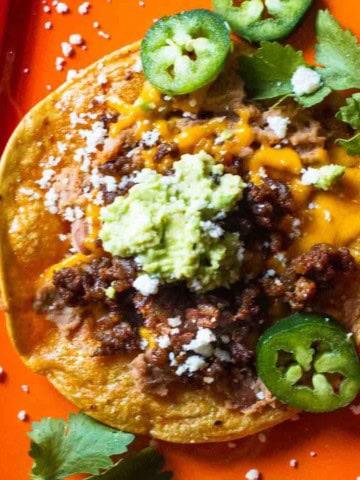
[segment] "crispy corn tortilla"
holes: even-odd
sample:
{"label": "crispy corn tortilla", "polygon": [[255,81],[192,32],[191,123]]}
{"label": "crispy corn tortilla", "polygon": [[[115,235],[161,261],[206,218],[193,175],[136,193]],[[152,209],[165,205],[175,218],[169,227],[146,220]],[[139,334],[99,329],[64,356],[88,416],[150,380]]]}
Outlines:
{"label": "crispy corn tortilla", "polygon": [[[45,155],[50,155],[57,141],[66,142],[65,135],[72,127],[69,121],[69,112],[61,112],[56,106],[57,102],[66,96],[69,101],[79,104],[103,92],[98,80],[99,73],[104,73],[111,83],[110,94],[119,95],[130,103],[137,99],[144,81],[140,74],[129,79],[125,72],[139,57],[139,42],[113,53],[86,69],[78,78],[65,84],[45,99],[26,115],[14,133],[4,153],[1,165],[1,286],[9,333],[16,348],[27,366],[47,377],[58,390],[87,414],[111,426],[138,434],[150,434],[154,437],[172,442],[185,443],[225,441],[246,436],[270,427],[293,416],[295,411],[270,399],[259,401],[250,411],[229,410],[220,395],[207,389],[198,389],[178,386],[164,399],[139,392],[130,373],[131,357],[125,355],[102,358],[91,356],[97,345],[91,335],[86,321],[74,332],[67,335],[43,316],[37,316],[31,308],[40,274],[48,267],[62,259],[65,253],[65,248],[58,235],[64,231],[64,224],[56,215],[52,215],[44,208],[43,199],[30,199],[21,193],[21,187],[26,186],[29,181],[39,177],[39,164]],[[70,144],[68,157],[72,159],[72,148]],[[220,426],[214,426],[215,419],[222,422]]]}

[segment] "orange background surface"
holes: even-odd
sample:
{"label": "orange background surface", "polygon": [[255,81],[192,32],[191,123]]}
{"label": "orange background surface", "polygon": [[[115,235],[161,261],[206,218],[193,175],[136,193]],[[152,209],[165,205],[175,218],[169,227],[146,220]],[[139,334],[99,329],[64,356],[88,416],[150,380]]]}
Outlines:
{"label": "orange background surface", "polygon": [[[0,149],[22,115],[47,94],[49,88],[55,88],[63,82],[68,68],[82,68],[106,53],[142,37],[155,18],[184,9],[210,6],[210,0],[146,0],[142,7],[137,0],[90,0],[91,8],[88,15],[82,16],[76,11],[82,0],[65,0],[71,10],[70,14],[60,15],[52,9],[51,13],[44,13],[42,0],[0,0]],[[347,409],[333,414],[317,415],[303,415],[300,420],[279,426],[266,433],[266,443],[260,442],[258,435],[232,444],[187,446],[158,443],[165,456],[168,465],[175,473],[175,480],[241,480],[249,469],[256,468],[262,473],[263,480],[355,480],[360,474],[360,418]],[[68,413],[76,410],[45,379],[31,372],[23,366],[7,336],[3,318],[0,316],[0,364],[5,373],[0,379],[0,480],[24,480],[29,478],[31,460],[27,454],[29,443],[26,433],[31,427],[31,422],[46,416],[67,418]],[[319,7],[328,7],[342,23],[360,35],[360,0],[326,0],[314,3]],[[74,57],[68,60],[65,70],[59,73],[55,68],[55,57],[62,56],[60,45],[73,33],[80,33],[86,41],[87,50],[77,48]],[[313,37],[314,11],[308,17],[304,26],[292,37],[292,44],[307,49],[310,59]],[[109,40],[100,37],[92,24],[97,21],[101,24],[100,29],[112,36]],[[17,418],[18,411],[25,409],[29,418],[24,423]],[[297,459],[298,469],[290,468],[290,459]],[[44,30],[45,21],[52,21],[52,30]],[[26,394],[20,387],[26,383],[31,391]],[[29,67],[29,73],[23,72]]]}

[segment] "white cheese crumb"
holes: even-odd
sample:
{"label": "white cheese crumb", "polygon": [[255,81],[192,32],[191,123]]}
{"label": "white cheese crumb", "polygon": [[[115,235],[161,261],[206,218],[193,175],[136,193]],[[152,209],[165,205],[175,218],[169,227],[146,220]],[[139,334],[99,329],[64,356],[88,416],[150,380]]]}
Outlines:
{"label": "white cheese crumb", "polygon": [[297,468],[298,464],[297,460],[295,459],[291,459],[289,463],[290,467],[293,468]]}
{"label": "white cheese crumb", "polygon": [[75,112],[71,112],[69,116],[70,120],[72,126],[76,126],[78,124],[82,124],[86,125],[88,123],[83,119]]}
{"label": "white cheese crumb", "polygon": [[150,276],[146,274],[142,274],[137,277],[133,283],[133,287],[141,293],[142,295],[147,296],[158,293],[159,283],[160,283],[158,279]]}
{"label": "white cheese crumb", "polygon": [[60,2],[56,4],[55,8],[57,12],[57,13],[61,14],[65,14],[69,12],[69,8],[68,5],[63,2]]}
{"label": "white cheese crumb", "polygon": [[220,338],[223,343],[226,344],[230,343],[230,339],[231,340],[229,336],[227,335],[221,335]]}
{"label": "white cheese crumb", "polygon": [[104,95],[98,95],[94,97],[94,101],[95,101],[100,104],[104,104],[106,101],[106,96]]}
{"label": "white cheese crumb", "polygon": [[258,400],[263,400],[265,399],[265,395],[264,392],[260,391],[255,394],[257,395],[255,395]]}
{"label": "white cheese crumb", "polygon": [[84,215],[84,213],[80,207],[76,206],[77,207],[67,207],[63,215],[64,219],[69,222],[72,223],[77,219],[79,219],[83,217]]}
{"label": "white cheese crumb", "polygon": [[115,192],[117,188],[117,186],[116,180],[114,177],[110,176],[105,176],[101,178],[101,183],[104,184],[105,188],[107,192]]}
{"label": "white cheese crumb", "polygon": [[316,457],[317,455],[318,454],[314,451],[311,451],[310,454],[311,457]]}
{"label": "white cheese crumb", "polygon": [[206,366],[206,362],[203,357],[202,357],[198,355],[193,355],[189,357],[188,357],[185,362],[178,367],[175,373],[179,376],[183,375],[186,372],[193,373],[205,367]]}
{"label": "white cheese crumb", "polygon": [[22,410],[18,412],[17,416],[20,421],[26,421],[28,417],[27,412],[24,410]]}
{"label": "white cheese crumb", "polygon": [[163,335],[157,338],[157,342],[159,346],[161,349],[165,349],[169,347],[171,343],[170,341],[170,337],[167,335]]}
{"label": "white cheese crumb", "polygon": [[258,438],[261,443],[266,443],[267,439],[267,437],[265,433],[262,432],[258,434]]}
{"label": "white cheese crumb", "polygon": [[212,384],[214,382],[214,378],[212,377],[204,377],[203,380],[204,383],[208,384]]}
{"label": "white cheese crumb", "polygon": [[215,348],[214,354],[216,358],[223,362],[232,362],[230,354],[225,350],[219,348]]}
{"label": "white cheese crumb", "polygon": [[45,199],[44,204],[47,209],[50,213],[54,214],[58,213],[58,209],[56,205],[56,201],[58,200],[58,195],[54,188],[50,188],[46,193],[45,195]]}
{"label": "white cheese crumb", "polygon": [[71,43],[66,42],[62,42],[61,45],[62,52],[65,57],[70,57],[73,53],[73,47],[69,44]]}
{"label": "white cheese crumb", "polygon": [[41,189],[45,189],[47,188],[52,177],[56,173],[55,170],[51,169],[47,169],[43,170],[41,179],[36,181],[40,186]]}
{"label": "white cheese crumb", "polygon": [[96,195],[94,200],[94,204],[97,205],[103,205],[104,203],[104,195],[102,191],[99,191]]}
{"label": "white cheese crumb", "polygon": [[216,341],[216,337],[210,329],[206,328],[200,328],[197,332],[196,337],[190,343],[183,346],[183,351],[193,351],[203,356],[208,357],[212,355],[214,350],[211,343]]}
{"label": "white cheese crumb", "polygon": [[149,343],[148,340],[147,340],[143,338],[143,339],[140,340],[140,349],[142,350],[146,350],[148,346]]}
{"label": "white cheese crumb", "polygon": [[64,58],[62,57],[56,57],[55,64],[57,70],[61,71],[64,67],[65,63],[66,63]]}
{"label": "white cheese crumb", "polygon": [[78,77],[79,73],[76,69],[69,69],[67,72],[66,81],[71,81]]}
{"label": "white cheese crumb", "polygon": [[168,318],[168,323],[170,327],[177,327],[181,325],[181,320],[180,316],[176,316],[178,317],[174,317]]}
{"label": "white cheese crumb", "polygon": [[46,4],[43,8],[43,10],[45,13],[49,13],[51,12],[51,8],[47,5]]}
{"label": "white cheese crumb", "polygon": [[69,42],[71,45],[75,45],[77,46],[82,45],[84,41],[81,35],[79,34],[71,34],[69,37]]}
{"label": "white cheese crumb", "polygon": [[83,2],[78,8],[78,10],[79,14],[84,15],[86,15],[88,13],[91,6],[90,2]]}
{"label": "white cheese crumb", "polygon": [[314,70],[310,68],[302,66],[299,66],[293,75],[291,81],[295,95],[300,96],[313,93],[319,89],[321,85],[321,76]]}
{"label": "white cheese crumb", "polygon": [[[79,130],[80,137],[86,140],[87,147],[94,150],[98,146],[104,144],[107,133],[104,122],[100,121],[92,123],[91,130],[87,130],[83,129]],[[89,151],[86,153],[90,153]]]}
{"label": "white cheese crumb", "polygon": [[98,21],[94,21],[96,22],[93,22],[93,26],[96,30],[97,29],[100,27],[100,23]]}
{"label": "white cheese crumb", "polygon": [[140,7],[144,7],[145,6],[145,2],[141,0],[138,2],[138,3]]}
{"label": "white cheese crumb", "polygon": [[260,478],[260,474],[258,470],[256,469],[250,469],[245,475],[246,480],[259,480]]}
{"label": "white cheese crumb", "polygon": [[67,240],[68,236],[65,234],[59,234],[58,237],[60,240],[61,241],[63,242]]}
{"label": "white cheese crumb", "polygon": [[170,366],[176,366],[178,365],[178,361],[177,363],[174,352],[170,352],[168,356],[170,362]]}
{"label": "white cheese crumb", "polygon": [[209,221],[202,221],[200,222],[200,226],[204,232],[208,234],[210,238],[219,238],[224,234],[224,230],[218,225],[208,220]]}
{"label": "white cheese crumb", "polygon": [[3,368],[3,367],[0,366],[0,381],[3,381],[4,380],[6,375],[5,376],[5,372]]}
{"label": "white cheese crumb", "polygon": [[291,120],[287,117],[283,117],[278,115],[273,115],[275,116],[269,116],[267,119],[269,127],[276,135],[279,139],[282,139],[286,137],[288,125],[290,121]]}
{"label": "white cheese crumb", "polygon": [[105,39],[110,39],[110,35],[101,30],[99,30],[98,33],[99,36]]}
{"label": "white cheese crumb", "polygon": [[58,141],[57,143],[57,147],[60,154],[64,154],[66,152],[67,148],[67,144]]}
{"label": "white cheese crumb", "polygon": [[154,129],[154,130],[144,132],[142,135],[142,141],[146,146],[151,147],[155,145],[159,139],[160,135],[158,131],[159,130]]}
{"label": "white cheese crumb", "polygon": [[103,73],[102,73],[98,75],[97,80],[98,85],[106,85],[108,82],[108,80],[105,74]]}
{"label": "white cheese crumb", "polygon": [[47,30],[51,30],[53,27],[53,25],[51,21],[46,21],[44,24],[44,28]]}
{"label": "white cheese crumb", "polygon": [[140,73],[142,70],[142,63],[140,57],[134,64],[131,69],[132,71],[136,73]]}
{"label": "white cheese crumb", "polygon": [[23,392],[28,393],[29,393],[30,389],[29,390],[29,386],[24,384],[25,385],[21,385],[21,388]]}
{"label": "white cheese crumb", "polygon": [[32,189],[31,188],[21,187],[20,186],[19,192],[29,197],[30,200],[35,200],[40,198],[40,194]]}

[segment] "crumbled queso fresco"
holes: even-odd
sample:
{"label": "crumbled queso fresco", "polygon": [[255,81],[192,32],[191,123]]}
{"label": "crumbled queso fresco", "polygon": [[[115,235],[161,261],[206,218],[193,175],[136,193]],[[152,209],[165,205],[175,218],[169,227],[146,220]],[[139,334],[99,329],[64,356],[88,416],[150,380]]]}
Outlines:
{"label": "crumbled queso fresco", "polygon": [[302,66],[299,66],[293,75],[291,81],[295,95],[300,96],[309,94],[313,93],[319,89],[321,85],[321,76],[314,70],[310,68]]}

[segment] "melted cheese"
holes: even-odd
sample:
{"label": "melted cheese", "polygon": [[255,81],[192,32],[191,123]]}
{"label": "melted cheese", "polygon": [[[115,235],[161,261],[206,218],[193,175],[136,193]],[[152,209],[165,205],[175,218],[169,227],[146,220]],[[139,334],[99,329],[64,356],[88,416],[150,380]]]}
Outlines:
{"label": "melted cheese", "polygon": [[265,145],[257,151],[250,161],[249,169],[254,175],[262,168],[266,169],[269,168],[274,170],[278,170],[289,173],[293,175],[299,175],[302,168],[301,160],[299,154],[290,148],[276,149]]}
{"label": "melted cheese", "polygon": [[349,245],[357,239],[360,235],[360,169],[348,168],[342,180],[338,191],[330,192],[325,192],[319,191],[314,194],[311,200],[314,208],[307,210],[303,213],[303,219],[302,237],[296,241],[294,247],[295,253],[308,250],[316,243],[325,242],[338,246]]}
{"label": "melted cheese", "polygon": [[[176,98],[171,102],[164,100],[159,92],[146,81],[144,87],[138,100],[132,106],[122,100],[111,97],[107,100],[107,104],[119,113],[120,117],[117,122],[110,126],[110,136],[115,137],[124,129],[135,126],[135,139],[140,142],[145,132],[157,130],[162,141],[178,144],[180,154],[189,153],[196,153],[204,149],[217,160],[226,159],[230,155],[237,155],[241,148],[250,146],[255,138],[254,132],[249,125],[249,111],[245,109],[237,112],[239,119],[236,123],[225,118],[217,118],[201,123],[184,127],[180,132],[175,120],[166,120],[162,117],[167,111],[177,109],[184,111],[190,114],[198,111],[206,94],[206,88],[189,96]],[[171,162],[168,157],[164,158],[165,165],[159,164],[154,161],[156,147],[140,151],[146,167],[161,170],[171,167]],[[232,133],[225,145],[216,139],[227,129]],[[151,109],[145,109],[144,105],[150,105]]]}

